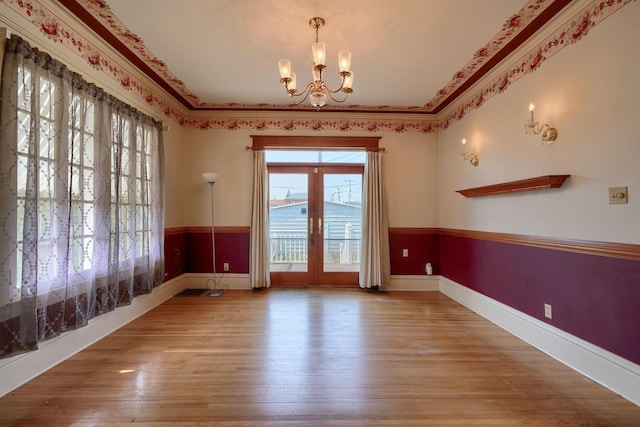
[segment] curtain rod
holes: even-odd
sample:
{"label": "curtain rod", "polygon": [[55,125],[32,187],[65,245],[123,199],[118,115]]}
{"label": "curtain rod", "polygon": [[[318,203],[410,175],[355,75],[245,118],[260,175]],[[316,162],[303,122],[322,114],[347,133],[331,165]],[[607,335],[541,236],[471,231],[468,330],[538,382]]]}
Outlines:
{"label": "curtain rod", "polygon": [[293,147],[279,146],[270,147],[264,146],[257,147],[249,146],[245,146],[245,150],[258,151],[267,149],[278,150],[289,150],[296,151],[294,150],[307,151],[361,151],[382,152],[387,151],[385,147],[372,148],[354,147],[315,147],[311,146],[307,147],[291,146]]}

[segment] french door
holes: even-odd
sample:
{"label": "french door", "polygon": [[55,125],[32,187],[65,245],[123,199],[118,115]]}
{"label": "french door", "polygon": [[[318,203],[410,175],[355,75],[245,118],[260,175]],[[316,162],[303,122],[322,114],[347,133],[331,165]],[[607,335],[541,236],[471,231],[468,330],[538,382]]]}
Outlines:
{"label": "french door", "polygon": [[271,259],[270,266],[272,285],[294,286],[298,285],[358,286],[362,228],[362,165],[312,165],[268,164],[270,192],[269,200],[270,222],[269,238]]}

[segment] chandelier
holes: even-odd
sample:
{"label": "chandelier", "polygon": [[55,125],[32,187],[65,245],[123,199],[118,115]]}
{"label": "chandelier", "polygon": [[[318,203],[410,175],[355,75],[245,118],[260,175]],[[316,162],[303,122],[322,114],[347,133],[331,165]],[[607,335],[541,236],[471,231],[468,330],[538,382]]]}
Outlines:
{"label": "chandelier", "polygon": [[[303,102],[308,98],[313,106],[319,108],[325,105],[329,98],[338,103],[345,102],[352,90],[353,76],[353,72],[349,71],[351,60],[351,53],[348,51],[341,51],[338,56],[339,70],[338,74],[341,79],[341,83],[338,89],[334,90],[324,81],[323,76],[325,68],[325,44],[318,41],[318,32],[319,28],[325,25],[325,20],[320,17],[314,17],[310,19],[309,24],[315,30],[316,36],[315,43],[312,44],[312,53],[313,59],[312,70],[313,82],[307,84],[302,91],[297,91],[296,73],[292,72],[291,63],[288,59],[281,59],[278,64],[281,78],[280,82],[285,86],[285,90],[291,97],[292,103],[297,105]],[[333,96],[338,92],[342,92],[341,100]],[[296,97],[301,97],[303,98],[296,102]]]}

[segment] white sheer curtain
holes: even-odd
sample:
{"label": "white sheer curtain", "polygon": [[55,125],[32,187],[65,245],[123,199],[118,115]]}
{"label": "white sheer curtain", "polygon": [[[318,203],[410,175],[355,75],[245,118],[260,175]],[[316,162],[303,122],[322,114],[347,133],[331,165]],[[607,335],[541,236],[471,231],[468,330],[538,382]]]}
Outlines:
{"label": "white sheer curtain", "polygon": [[381,158],[382,154],[378,151],[368,151],[366,160],[363,181],[363,196],[362,255],[360,267],[359,283],[361,288],[380,288],[389,284],[390,280],[390,265],[387,211],[383,185],[381,166]]}
{"label": "white sheer curtain", "polygon": [[87,324],[93,317],[130,303],[134,296],[149,292],[164,279],[164,165],[161,124],[104,92],[45,53],[40,52],[15,35],[6,44],[2,74],[0,134],[0,356],[4,357],[36,349],[39,342]]}
{"label": "white sheer curtain", "polygon": [[269,242],[269,182],[264,150],[253,150],[253,175],[252,198],[251,231],[250,229],[250,281],[252,288],[268,288],[270,285],[270,265]]}

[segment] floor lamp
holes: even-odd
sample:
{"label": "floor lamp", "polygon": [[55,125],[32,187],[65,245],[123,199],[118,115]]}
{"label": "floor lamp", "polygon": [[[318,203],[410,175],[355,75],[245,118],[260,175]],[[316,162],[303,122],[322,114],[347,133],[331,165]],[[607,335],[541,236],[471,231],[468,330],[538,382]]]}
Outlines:
{"label": "floor lamp", "polygon": [[[206,296],[213,297],[222,296],[225,291],[217,289],[216,266],[215,250],[214,211],[214,204],[213,187],[215,182],[219,176],[219,173],[203,173],[203,178],[210,186],[211,208],[211,226],[212,252],[213,274],[213,279],[208,279],[206,283],[209,291]],[[213,280],[213,290],[210,290],[209,285],[209,281]]]}

